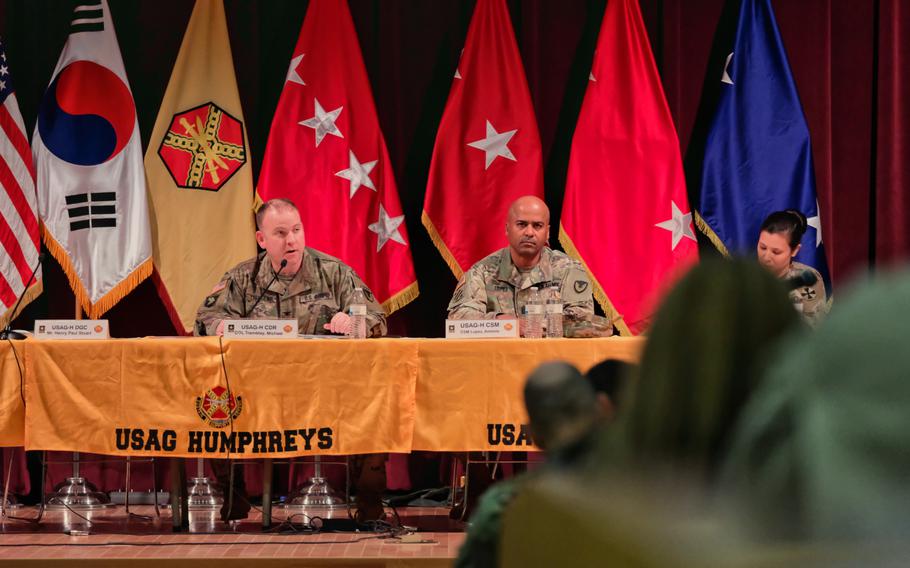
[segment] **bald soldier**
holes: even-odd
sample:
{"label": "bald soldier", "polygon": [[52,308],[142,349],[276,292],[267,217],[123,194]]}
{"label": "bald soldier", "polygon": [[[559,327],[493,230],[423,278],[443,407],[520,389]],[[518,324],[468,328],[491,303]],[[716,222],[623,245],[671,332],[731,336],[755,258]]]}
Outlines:
{"label": "bald soldier", "polygon": [[256,214],[256,241],[265,251],[228,271],[199,308],[195,328],[195,335],[222,335],[223,320],[232,318],[297,319],[300,334],[347,333],[350,329],[350,318],[347,313],[356,287],[362,288],[367,301],[367,322],[368,336],[382,336],[386,334],[386,316],[382,307],[356,273],[340,260],[305,246],[305,235],[297,206],[288,199],[272,199],[263,204]]}
{"label": "bald soldier", "polygon": [[564,308],[564,315],[570,319],[583,319],[593,314],[592,291],[588,276],[582,265],[561,252],[546,247],[549,234],[549,209],[541,199],[533,196],[523,196],[514,201],[509,208],[505,228],[509,246],[493,253],[478,262],[461,277],[448,307],[448,317],[452,319],[474,319],[513,318],[520,314],[528,298],[531,287],[535,286],[543,292],[544,288],[558,284]]}

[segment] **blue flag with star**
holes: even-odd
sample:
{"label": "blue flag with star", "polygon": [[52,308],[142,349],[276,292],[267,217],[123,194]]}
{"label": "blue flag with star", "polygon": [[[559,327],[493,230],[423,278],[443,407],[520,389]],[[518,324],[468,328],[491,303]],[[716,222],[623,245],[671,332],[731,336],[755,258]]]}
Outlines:
{"label": "blue flag with star", "polygon": [[821,272],[830,296],[831,284],[824,250],[809,132],[774,15],[770,0],[742,0],[734,45],[720,77],[722,84],[718,105],[707,136],[701,179],[698,226],[724,254],[754,255],[762,221],[771,212],[795,208],[806,215],[809,224],[796,259]]}

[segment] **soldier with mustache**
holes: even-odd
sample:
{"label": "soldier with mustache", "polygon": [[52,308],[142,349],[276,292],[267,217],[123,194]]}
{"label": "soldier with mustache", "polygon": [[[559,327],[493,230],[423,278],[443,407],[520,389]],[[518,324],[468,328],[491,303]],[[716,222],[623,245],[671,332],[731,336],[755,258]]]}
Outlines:
{"label": "soldier with mustache", "polygon": [[493,253],[478,262],[462,275],[448,307],[448,317],[452,319],[473,319],[514,318],[519,315],[528,299],[531,287],[538,287],[544,299],[545,288],[558,284],[565,317],[569,319],[584,319],[594,314],[592,291],[589,278],[582,264],[559,251],[547,247],[549,232],[549,209],[542,200],[534,196],[523,196],[514,201],[509,208],[505,228],[509,246]]}

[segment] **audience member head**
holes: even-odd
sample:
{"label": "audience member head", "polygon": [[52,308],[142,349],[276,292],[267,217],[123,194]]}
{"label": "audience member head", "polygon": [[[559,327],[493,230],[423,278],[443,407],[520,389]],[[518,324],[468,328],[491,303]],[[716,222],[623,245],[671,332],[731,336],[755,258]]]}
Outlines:
{"label": "audience member head", "polygon": [[904,539],[910,531],[910,365],[907,339],[910,335],[910,272],[886,275],[847,292],[822,328],[787,345],[743,413],[725,468],[724,482],[748,505],[745,513],[762,531],[786,538],[807,537],[835,543],[847,539]]}
{"label": "audience member head", "polygon": [[779,281],[752,261],[708,259],[692,269],[670,292],[657,312],[642,358],[636,381],[630,385],[616,424],[608,435],[615,454],[607,458],[630,464],[651,464],[674,470],[684,470],[694,477],[709,481],[713,479],[718,464],[728,447],[730,434],[744,405],[757,385],[779,339],[798,325],[798,317]]}
{"label": "audience member head", "polygon": [[592,386],[574,366],[565,362],[549,362],[539,366],[529,376],[524,387],[524,399],[530,422],[530,427],[535,443],[545,451],[560,450],[573,445],[590,433],[602,417]]}
{"label": "audience member head", "polygon": [[616,359],[607,359],[595,365],[587,371],[586,376],[594,389],[597,400],[606,419],[611,420],[620,404],[619,398],[628,380],[628,376],[634,369],[635,365]]}
{"label": "audience member head", "polygon": [[793,259],[800,250],[800,243],[808,225],[805,215],[795,209],[772,212],[762,223],[757,246],[757,255],[759,262],[775,276],[780,277],[785,275]]}

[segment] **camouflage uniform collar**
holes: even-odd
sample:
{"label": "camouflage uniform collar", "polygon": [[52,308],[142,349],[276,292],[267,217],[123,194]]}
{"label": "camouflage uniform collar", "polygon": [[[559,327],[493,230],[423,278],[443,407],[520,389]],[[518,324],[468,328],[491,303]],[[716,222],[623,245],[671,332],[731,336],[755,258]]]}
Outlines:
{"label": "camouflage uniform collar", "polygon": [[[297,273],[290,282],[283,275],[274,281],[269,289],[272,292],[283,295],[291,295],[308,291],[318,282],[317,277],[318,271],[312,254],[305,248],[303,252],[301,267]],[[266,253],[262,252],[258,259],[260,266],[256,279],[257,286],[261,291],[275,278],[275,272]]]}
{"label": "camouflage uniform collar", "polygon": [[[501,252],[497,274],[497,280],[508,283],[519,289],[523,280],[522,274],[512,260],[509,247],[505,247]],[[552,271],[551,264],[552,250],[548,247],[544,247],[541,251],[541,257],[539,263],[531,269],[529,275],[531,283],[535,284],[543,282],[549,282],[552,278]]]}
{"label": "camouflage uniform collar", "polygon": [[781,278],[785,279],[788,278],[799,275],[805,270],[814,270],[813,268],[796,260],[792,260],[786,272]]}

